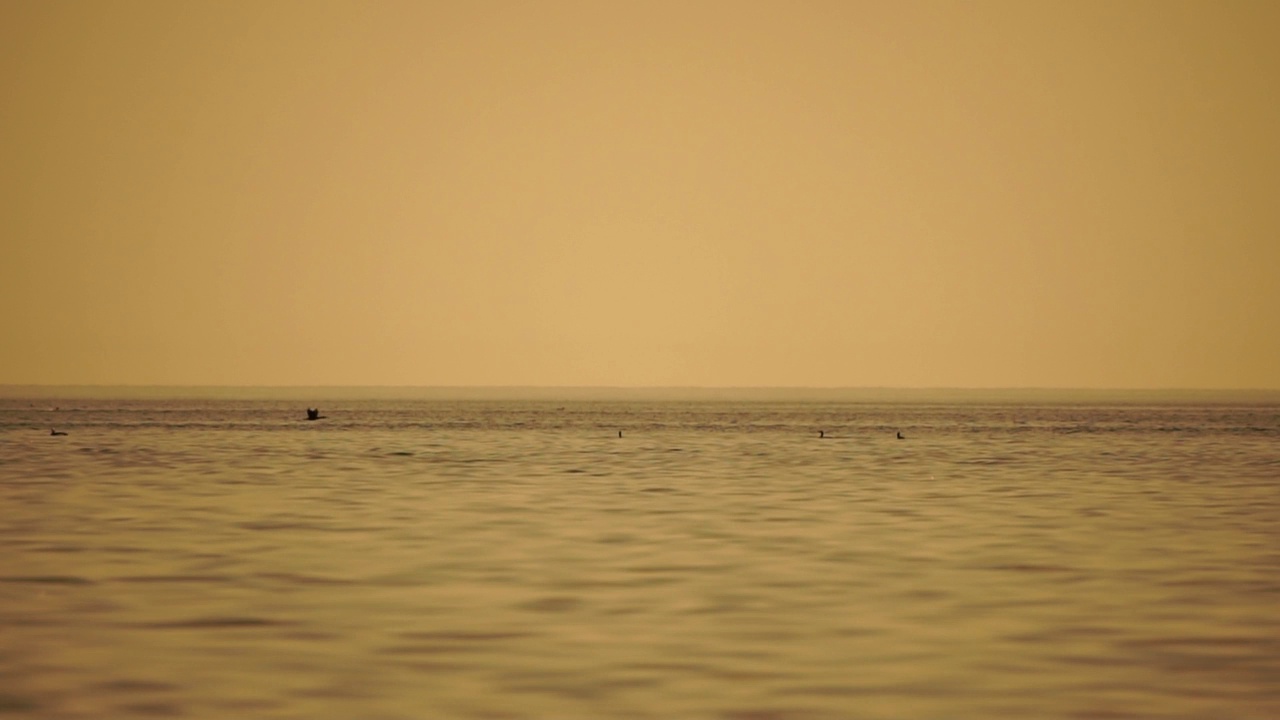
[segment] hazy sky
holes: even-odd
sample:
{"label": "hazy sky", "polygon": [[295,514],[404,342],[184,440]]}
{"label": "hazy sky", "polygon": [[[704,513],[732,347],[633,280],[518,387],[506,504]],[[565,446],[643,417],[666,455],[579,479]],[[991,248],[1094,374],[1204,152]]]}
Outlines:
{"label": "hazy sky", "polygon": [[1280,2],[754,1],[156,2],[0,0],[0,383],[1084,387],[1280,388]]}

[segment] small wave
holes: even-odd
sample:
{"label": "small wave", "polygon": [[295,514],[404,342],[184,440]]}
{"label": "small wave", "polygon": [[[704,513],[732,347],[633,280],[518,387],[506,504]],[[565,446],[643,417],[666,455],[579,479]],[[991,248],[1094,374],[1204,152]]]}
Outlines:
{"label": "small wave", "polygon": [[152,576],[126,576],[115,579],[119,582],[147,584],[152,583],[218,583],[230,581],[231,577],[216,575],[156,575]]}
{"label": "small wave", "polygon": [[1029,573],[1062,573],[1075,572],[1075,569],[1069,567],[1054,565],[1023,563],[1011,563],[1007,564],[982,565],[980,569],[1008,572]]}
{"label": "small wave", "polygon": [[84,578],[76,576],[64,576],[53,575],[49,576],[16,576],[0,577],[0,582],[23,584],[23,583],[36,584],[75,585],[89,585],[94,584],[94,581]]}
{"label": "small wave", "polygon": [[534,633],[519,631],[497,632],[475,631],[406,631],[398,634],[403,638],[413,640],[449,642],[487,642],[525,638],[534,636]]}
{"label": "small wave", "polygon": [[32,699],[0,692],[0,713],[15,712],[19,713],[38,710],[40,706],[37,702]]}
{"label": "small wave", "polygon": [[77,553],[89,551],[91,548],[81,545],[69,545],[51,544],[36,546],[31,548],[33,552],[56,553]]}
{"label": "small wave", "polygon": [[395,655],[441,655],[471,652],[480,652],[482,648],[471,646],[444,645],[436,644],[406,644],[404,645],[393,645],[381,648],[377,651],[382,654]]}
{"label": "small wave", "polygon": [[319,576],[280,572],[274,572],[270,573],[258,573],[254,577],[303,585],[348,585],[353,584],[353,581],[342,579],[323,577]]}
{"label": "small wave", "polygon": [[164,702],[143,702],[141,703],[131,703],[118,706],[118,709],[135,715],[159,717],[175,717],[184,714],[183,708],[179,704]]}
{"label": "small wave", "polygon": [[329,531],[334,529],[314,523],[298,521],[247,521],[235,524],[240,528],[248,530],[259,531],[292,530],[306,530]]}
{"label": "small wave", "polygon": [[178,690],[179,686],[168,683],[148,680],[126,679],[119,679],[99,683],[94,686],[98,689],[113,692],[133,693],[138,692],[161,692]]}
{"label": "small wave", "polygon": [[578,608],[582,603],[578,598],[564,596],[550,596],[543,598],[519,604],[518,607],[522,609],[536,612],[555,613],[572,611]]}
{"label": "small wave", "polygon": [[143,623],[139,627],[155,629],[224,629],[270,627],[286,626],[294,623],[266,618],[247,616],[214,616],[167,622]]}

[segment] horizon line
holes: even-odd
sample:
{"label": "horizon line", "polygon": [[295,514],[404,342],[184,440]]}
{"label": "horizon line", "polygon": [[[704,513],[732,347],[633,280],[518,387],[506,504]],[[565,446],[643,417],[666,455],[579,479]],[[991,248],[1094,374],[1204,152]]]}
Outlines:
{"label": "horizon line", "polygon": [[1280,392],[1280,387],[1150,386],[1087,386],[1009,385],[1002,386],[930,385],[911,386],[903,385],[574,385],[528,384],[338,384],[330,383],[262,384],[188,383],[86,383],[80,382],[52,383],[0,382],[0,388],[63,388],[208,389],[271,389],[294,390],[317,389],[383,389],[442,390],[510,390],[641,391],[645,390],[710,391],[744,390],[749,391],[964,391],[987,392],[1013,391],[1088,392]]}

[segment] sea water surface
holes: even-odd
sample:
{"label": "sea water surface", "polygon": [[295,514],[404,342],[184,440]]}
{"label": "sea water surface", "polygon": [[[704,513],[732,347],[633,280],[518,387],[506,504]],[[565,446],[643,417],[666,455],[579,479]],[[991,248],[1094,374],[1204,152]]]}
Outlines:
{"label": "sea water surface", "polygon": [[711,718],[725,720],[876,718],[1280,718],[1280,405],[1275,402],[1082,398],[849,400],[615,399],[331,399],[320,405],[325,419],[307,423],[300,399],[12,397],[0,399],[0,716],[31,718]]}

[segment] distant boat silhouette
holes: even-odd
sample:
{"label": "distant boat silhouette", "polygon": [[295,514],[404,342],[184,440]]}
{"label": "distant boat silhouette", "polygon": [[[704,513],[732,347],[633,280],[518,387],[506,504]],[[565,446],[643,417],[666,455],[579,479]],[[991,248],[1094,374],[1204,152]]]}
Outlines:
{"label": "distant boat silhouette", "polygon": [[312,421],[325,418],[328,416],[323,416],[319,414],[319,408],[307,408],[307,420]]}
{"label": "distant boat silhouette", "polygon": [[898,440],[905,439],[905,438],[900,431],[898,431],[896,436]]}
{"label": "distant boat silhouette", "polygon": [[69,433],[62,431],[58,431],[52,428],[51,427],[50,436],[65,436]]}

